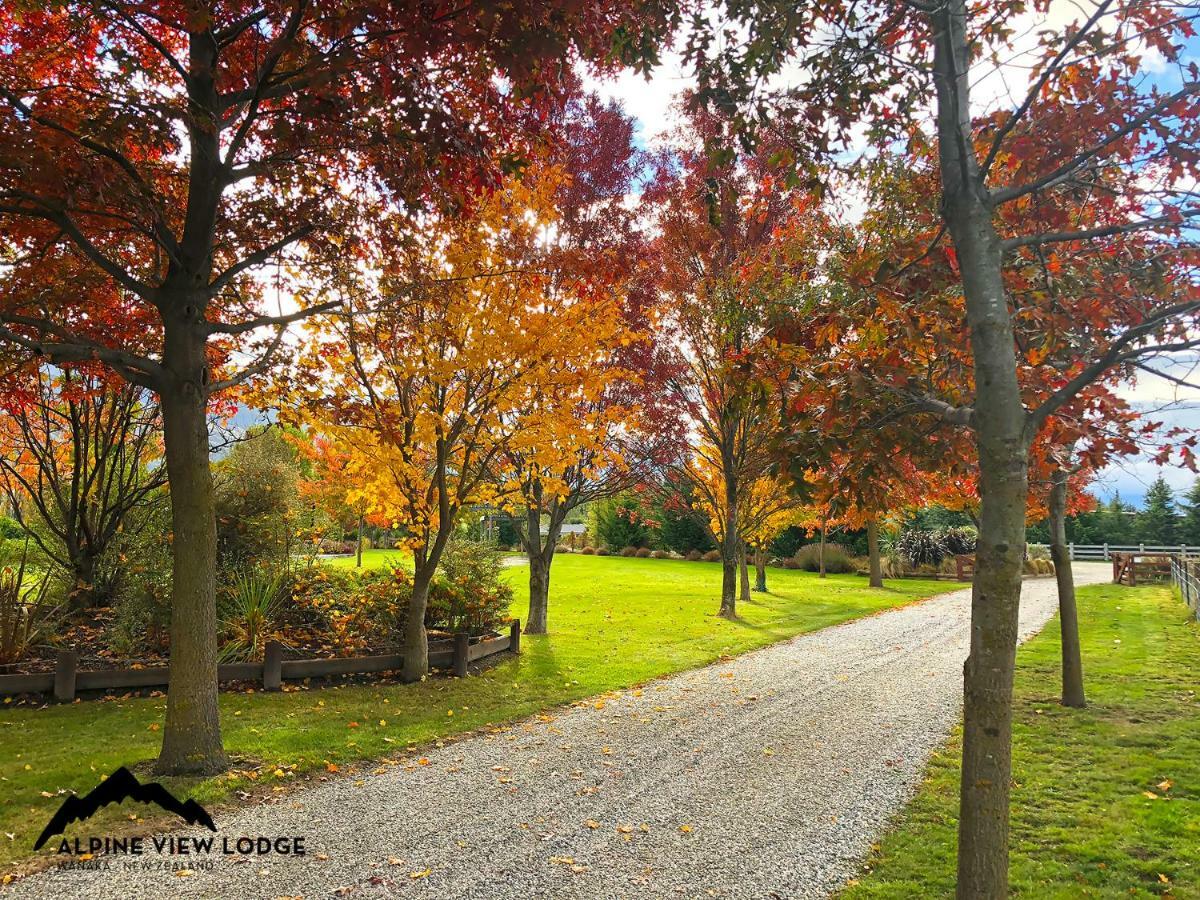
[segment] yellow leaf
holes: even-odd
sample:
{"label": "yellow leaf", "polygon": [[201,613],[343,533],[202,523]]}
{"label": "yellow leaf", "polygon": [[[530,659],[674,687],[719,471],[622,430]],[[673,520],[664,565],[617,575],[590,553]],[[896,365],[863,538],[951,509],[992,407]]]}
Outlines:
{"label": "yellow leaf", "polygon": [[679,831],[682,833],[690,833],[693,831],[693,827],[689,824],[684,824],[679,827]]}
{"label": "yellow leaf", "polygon": [[431,868],[427,868],[422,870],[409,872],[408,875],[411,879],[421,879],[429,877],[431,874]]}
{"label": "yellow leaf", "polygon": [[587,819],[584,824],[590,829],[594,830],[600,827],[600,823],[593,819]]}

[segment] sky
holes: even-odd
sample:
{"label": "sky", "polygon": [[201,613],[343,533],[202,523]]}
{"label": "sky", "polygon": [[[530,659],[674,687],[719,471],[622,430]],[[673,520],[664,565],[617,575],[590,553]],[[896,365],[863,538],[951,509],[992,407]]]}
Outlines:
{"label": "sky", "polygon": [[[587,78],[588,86],[606,99],[618,100],[637,123],[637,139],[642,146],[653,147],[669,144],[671,131],[680,119],[675,106],[681,94],[694,83],[688,76],[678,53],[667,52],[650,79],[630,72],[606,79]],[[1087,16],[1093,5],[1087,0],[1053,0],[1044,16],[1031,14],[1015,23],[1014,51],[999,66],[990,67],[971,86],[975,114],[998,108],[1013,108],[1023,96],[1028,82],[1028,68],[1040,27],[1058,28]],[[1166,380],[1146,375],[1124,388],[1123,395],[1155,421],[1162,421],[1166,426],[1200,430],[1200,390],[1180,387]],[[1124,460],[1099,474],[1092,492],[1105,501],[1117,493],[1125,501],[1140,505],[1147,488],[1160,474],[1180,495],[1194,484],[1197,475],[1179,466],[1155,466],[1146,454]],[[1180,73],[1153,50],[1143,56],[1143,65],[1148,79],[1166,90],[1180,85]],[[1190,39],[1185,46],[1184,62],[1200,60],[1200,38]],[[1194,359],[1181,361],[1169,370],[1178,377],[1187,377],[1196,363]]]}

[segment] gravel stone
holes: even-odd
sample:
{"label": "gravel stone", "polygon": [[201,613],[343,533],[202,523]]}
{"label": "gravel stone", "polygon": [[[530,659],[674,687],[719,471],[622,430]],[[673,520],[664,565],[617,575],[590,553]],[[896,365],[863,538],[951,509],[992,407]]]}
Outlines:
{"label": "gravel stone", "polygon": [[[29,898],[301,897],[526,898],[825,898],[856,873],[861,860],[915,790],[930,754],[942,744],[960,715],[962,666],[968,646],[969,589],[802,636],[723,662],[602,697],[425,752],[426,766],[412,756],[378,774],[341,775],[268,804],[219,815],[220,837],[303,835],[305,857],[256,857],[241,863],[213,854],[214,868],[182,878],[167,872],[125,870],[118,856],[108,872],[53,870],[11,885],[3,894]],[[1023,584],[1021,638],[1037,632],[1056,610],[1054,579],[1029,579]],[[1105,565],[1076,565],[1078,584],[1109,580]],[[146,854],[146,861],[189,859]]]}

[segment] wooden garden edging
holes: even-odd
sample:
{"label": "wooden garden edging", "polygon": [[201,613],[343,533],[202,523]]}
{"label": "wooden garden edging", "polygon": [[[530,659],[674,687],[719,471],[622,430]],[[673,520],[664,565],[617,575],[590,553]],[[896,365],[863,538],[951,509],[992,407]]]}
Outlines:
{"label": "wooden garden edging", "polygon": [[[27,674],[0,675],[0,696],[29,693],[52,693],[57,701],[66,702],[74,699],[77,691],[154,687],[168,685],[169,667],[78,671],[78,652],[71,650],[63,650],[58,652],[55,672]],[[358,657],[283,660],[283,645],[271,640],[265,647],[264,662],[233,663],[218,665],[218,681],[260,681],[266,691],[280,691],[283,680],[353,674],[365,674],[400,669],[404,663],[401,653]],[[520,651],[520,620],[513,620],[508,635],[483,639],[472,644],[467,634],[456,635],[452,648],[429,649],[430,668],[452,669],[460,677],[465,676],[470,663],[506,650]]]}

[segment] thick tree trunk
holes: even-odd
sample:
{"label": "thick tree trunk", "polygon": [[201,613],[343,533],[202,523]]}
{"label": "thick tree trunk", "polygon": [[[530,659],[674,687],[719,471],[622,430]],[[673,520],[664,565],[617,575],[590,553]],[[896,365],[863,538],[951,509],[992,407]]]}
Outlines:
{"label": "thick tree trunk", "polygon": [[970,652],[964,668],[964,730],[960,801],[957,895],[961,900],[999,900],[1007,896],[1012,690],[1017,638],[1027,487],[1026,416],[1019,391],[1011,318],[1003,281],[1001,248],[972,144],[966,0],[949,0],[931,14],[934,33],[939,145],[943,214],[958,257],[972,347],[976,391],[973,420],[978,451],[981,507],[975,578],[972,593]]}
{"label": "thick tree trunk", "polygon": [[363,548],[364,513],[360,510],[357,526],[356,568],[361,568],[362,564]]}
{"label": "thick tree trunk", "polygon": [[738,536],[737,493],[736,476],[732,474],[732,462],[728,462],[725,478],[727,520],[724,526],[720,548],[722,563],[722,591],[719,615],[731,619],[736,618],[736,595],[738,583],[738,550],[741,542]]}
{"label": "thick tree trunk", "polygon": [[436,562],[418,562],[414,576],[412,590],[408,608],[402,653],[403,661],[401,672],[402,681],[410,683],[419,681],[428,674],[428,636],[424,621],[427,607],[430,587],[436,568]]}
{"label": "thick tree trunk", "polygon": [[163,743],[156,767],[157,771],[171,774],[215,772],[227,765],[221,739],[218,702],[215,578],[217,559],[215,508],[209,458],[205,387],[207,376],[204,334],[194,316],[188,321],[166,322],[164,364],[169,369],[171,382],[161,391],[165,452],[172,511],[172,574],[169,678]]}
{"label": "thick tree trunk", "polygon": [[551,568],[561,530],[569,509],[555,500],[550,503],[549,520],[546,536],[540,534],[542,491],[538,488],[533,492],[537,506],[527,508],[526,532],[523,536],[530,567],[529,585],[530,599],[529,615],[524,628],[526,634],[546,634],[548,630],[548,602]]}
{"label": "thick tree trunk", "polygon": [[767,593],[766,560],[766,547],[757,547],[755,554],[756,580],[754,591]]}
{"label": "thick tree trunk", "polygon": [[872,519],[867,522],[867,533],[869,568],[869,586],[875,588],[883,588],[883,582],[877,521]]}
{"label": "thick tree trunk", "polygon": [[1075,590],[1065,526],[1068,479],[1068,473],[1062,469],[1053,474],[1049,503],[1051,554],[1055,569],[1059,607],[1062,661],[1062,705],[1080,708],[1086,706]]}

